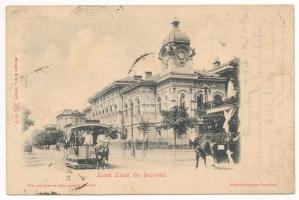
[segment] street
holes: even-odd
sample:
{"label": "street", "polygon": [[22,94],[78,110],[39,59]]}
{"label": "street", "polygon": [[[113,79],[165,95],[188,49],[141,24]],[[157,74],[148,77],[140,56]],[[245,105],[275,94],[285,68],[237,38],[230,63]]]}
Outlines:
{"label": "street", "polygon": [[[66,167],[64,161],[64,151],[34,149],[31,155],[25,153],[25,167],[22,174],[23,178],[26,183],[24,193],[30,193],[47,194],[50,192],[56,194],[74,193],[78,190],[82,193],[89,193],[97,191],[97,193],[109,193],[110,189],[107,189],[107,187],[117,187],[120,193],[122,192],[129,191],[138,183],[142,184],[142,181],[146,180],[148,184],[159,184],[163,185],[166,180],[170,181],[174,184],[180,184],[176,181],[184,179],[192,180],[197,176],[199,181],[204,177],[208,177],[216,175],[224,175],[233,171],[234,166],[227,163],[223,163],[219,164],[215,167],[212,166],[213,162],[207,158],[207,166],[205,166],[203,160],[200,159],[198,171],[195,170],[195,154],[193,150],[177,150],[176,153],[172,150],[147,150],[145,154],[140,150],[136,151],[136,158],[132,157],[131,152],[127,150],[124,154],[121,150],[110,149],[109,169],[84,169],[76,170]],[[31,177],[33,173],[34,178]],[[208,178],[206,181],[210,181]],[[103,188],[103,183],[105,187]],[[147,191],[139,190],[145,192]]]}
{"label": "street", "polygon": [[[113,148],[110,152],[109,161],[110,166],[109,169],[157,169],[162,169],[170,167],[174,167],[178,169],[184,168],[188,168],[193,169],[195,165],[195,154],[193,150],[177,150],[176,153],[173,149],[167,150],[148,150],[143,152],[142,150],[136,150],[135,158],[131,155],[131,151],[128,150],[124,152],[120,150],[113,150]],[[25,158],[26,166],[31,167],[41,167],[54,165],[62,169],[65,168],[64,158],[64,154],[63,150],[59,151],[53,150],[46,150],[34,149],[32,154],[30,155],[26,153]],[[200,160],[199,166],[200,168],[205,167],[203,161],[204,160]]]}

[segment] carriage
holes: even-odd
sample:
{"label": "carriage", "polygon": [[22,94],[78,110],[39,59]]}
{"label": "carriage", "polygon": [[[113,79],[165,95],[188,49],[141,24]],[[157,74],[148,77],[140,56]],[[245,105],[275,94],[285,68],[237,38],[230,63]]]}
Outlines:
{"label": "carriage", "polygon": [[[226,137],[222,132],[218,133],[206,133],[198,135],[194,140],[193,143],[195,150],[198,154],[198,148],[204,150],[205,154],[210,155],[213,157],[215,163],[226,162],[228,162],[227,152],[228,146],[227,142]],[[208,143],[208,144],[205,143],[209,142]]]}
{"label": "carriage", "polygon": [[206,133],[207,136],[213,145],[212,147],[213,149],[213,157],[216,163],[224,162],[228,162],[227,152],[228,146],[226,136],[223,132],[219,132],[221,133]]}
{"label": "carriage", "polygon": [[219,133],[207,133],[205,134],[205,138],[210,142],[212,153],[213,158],[216,163],[227,162],[229,162],[229,158],[227,154],[228,150],[233,153],[233,162],[238,162],[239,158],[239,133],[230,133],[230,137],[229,137],[225,134],[223,132]]}
{"label": "carriage", "polygon": [[65,156],[65,160],[66,166],[76,169],[93,169],[99,167],[108,167],[109,147],[110,137],[108,141],[104,141],[99,144],[99,141],[97,141],[97,138],[103,136],[108,135],[109,131],[109,126],[101,124],[97,122],[84,122],[83,124],[79,124],[72,126],[66,127],[65,134],[65,142],[64,146]]}

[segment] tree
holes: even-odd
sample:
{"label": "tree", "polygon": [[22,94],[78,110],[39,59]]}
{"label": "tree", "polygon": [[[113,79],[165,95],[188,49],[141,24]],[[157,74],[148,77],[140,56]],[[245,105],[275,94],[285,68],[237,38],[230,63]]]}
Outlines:
{"label": "tree", "polygon": [[34,136],[33,139],[33,144],[38,146],[45,145],[53,145],[59,142],[63,143],[64,139],[64,136],[62,132],[60,131],[41,131],[41,132]]}
{"label": "tree", "polygon": [[118,135],[120,131],[119,131],[117,127],[114,127],[110,126],[108,130],[108,134],[109,138],[113,139],[113,140],[118,138]]}
{"label": "tree", "polygon": [[145,156],[145,149],[146,149],[145,145],[146,135],[149,130],[150,126],[150,124],[147,119],[146,121],[143,117],[144,116],[139,115],[135,118],[137,118],[139,122],[139,130],[141,130],[143,135],[142,145],[143,147],[143,156]]}
{"label": "tree", "polygon": [[127,139],[127,130],[125,127],[120,133],[120,139],[125,140]]}
{"label": "tree", "polygon": [[29,115],[32,113],[26,108],[24,108],[22,115],[22,131],[25,132],[29,127],[34,125],[35,121],[29,118]]}
{"label": "tree", "polygon": [[214,113],[208,114],[204,116],[203,121],[203,131],[206,133],[219,133],[223,131],[223,127],[225,119],[223,112],[216,112]]}
{"label": "tree", "polygon": [[126,142],[128,135],[128,131],[126,127],[125,126],[124,119],[124,115],[122,115],[121,121],[120,134],[120,138],[122,141],[122,157],[126,156],[125,155],[125,151],[127,147],[127,143]]}
{"label": "tree", "polygon": [[163,129],[173,129],[174,133],[174,148],[176,151],[176,139],[186,133],[189,128],[193,128],[197,122],[198,121],[194,118],[189,116],[187,112],[185,107],[182,107],[174,106],[171,110],[167,111],[161,111],[162,117],[163,117],[162,126]]}

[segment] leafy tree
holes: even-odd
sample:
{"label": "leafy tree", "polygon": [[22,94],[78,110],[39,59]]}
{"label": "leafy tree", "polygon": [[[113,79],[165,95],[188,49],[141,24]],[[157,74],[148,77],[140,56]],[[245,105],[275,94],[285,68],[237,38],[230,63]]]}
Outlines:
{"label": "leafy tree", "polygon": [[223,126],[225,119],[223,112],[215,112],[217,113],[212,113],[204,116],[203,121],[203,131],[206,133],[219,133],[223,131]]}
{"label": "leafy tree", "polygon": [[33,144],[38,146],[45,145],[53,145],[57,143],[57,142],[61,142],[61,144],[64,140],[64,137],[63,132],[59,131],[41,131],[41,132],[34,136],[33,139]]}
{"label": "leafy tree", "polygon": [[150,122],[149,124],[148,120],[145,120],[142,115],[138,115],[136,118],[138,119],[139,123],[139,130],[141,130],[143,135],[142,142],[143,153],[143,157],[145,157],[146,143],[145,144],[146,140],[146,134],[148,133],[150,126]]}
{"label": "leafy tree", "polygon": [[35,121],[29,118],[29,117],[31,113],[27,108],[24,108],[22,115],[22,131],[25,132],[29,127],[34,125]]}
{"label": "leafy tree", "polygon": [[146,120],[140,115],[136,117],[139,121],[139,130],[141,130],[143,135],[143,149],[145,149],[145,142],[144,144],[146,136],[146,135],[149,130],[150,126],[150,122],[149,124],[148,120]]}
{"label": "leafy tree", "polygon": [[120,139],[125,140],[127,139],[127,130],[125,127],[120,133]]}
{"label": "leafy tree", "polygon": [[108,135],[112,140],[113,138],[113,140],[118,138],[118,135],[120,131],[119,132],[118,128],[114,127],[110,126],[112,127],[109,127],[108,131]]}
{"label": "leafy tree", "polygon": [[179,137],[186,133],[189,128],[193,128],[197,122],[197,120],[196,119],[189,116],[187,112],[185,107],[181,107],[175,106],[173,108],[168,111],[161,111],[162,117],[163,117],[162,126],[163,129],[173,129],[174,131],[174,149],[176,149],[176,143],[177,137]]}
{"label": "leafy tree", "polygon": [[125,150],[127,146],[126,140],[128,136],[128,131],[126,127],[125,126],[124,119],[124,115],[122,115],[120,131],[120,139],[122,139],[122,155],[124,158],[125,154]]}

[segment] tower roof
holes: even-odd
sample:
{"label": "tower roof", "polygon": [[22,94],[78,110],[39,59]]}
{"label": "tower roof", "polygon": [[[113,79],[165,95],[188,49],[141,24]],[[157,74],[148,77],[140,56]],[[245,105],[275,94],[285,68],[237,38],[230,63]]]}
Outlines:
{"label": "tower roof", "polygon": [[171,23],[173,26],[173,30],[171,31],[170,32],[163,41],[163,46],[169,43],[185,43],[190,44],[190,41],[188,35],[180,30],[179,25],[180,23],[181,22],[176,19]]}

